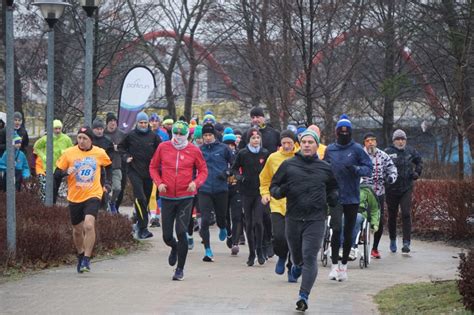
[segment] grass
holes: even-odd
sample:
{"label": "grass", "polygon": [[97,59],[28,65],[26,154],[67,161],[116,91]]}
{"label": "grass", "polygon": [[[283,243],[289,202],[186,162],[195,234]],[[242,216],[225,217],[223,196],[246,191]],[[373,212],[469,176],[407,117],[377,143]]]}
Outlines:
{"label": "grass", "polygon": [[460,295],[455,280],[450,281],[432,282],[426,283],[404,284],[396,285],[381,291],[374,298],[381,314],[431,314],[473,314],[466,310],[462,304]]}

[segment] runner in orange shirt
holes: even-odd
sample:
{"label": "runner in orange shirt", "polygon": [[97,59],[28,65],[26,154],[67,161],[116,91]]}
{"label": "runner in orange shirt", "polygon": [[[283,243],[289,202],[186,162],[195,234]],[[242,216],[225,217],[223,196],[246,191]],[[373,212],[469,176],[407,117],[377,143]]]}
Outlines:
{"label": "runner in orange shirt", "polygon": [[[56,163],[55,177],[58,179],[67,176],[68,193],[67,198],[69,202],[69,206],[71,221],[73,228],[73,240],[78,253],[77,273],[90,272],[90,259],[95,241],[95,222],[104,188],[109,192],[111,188],[110,182],[111,176],[111,161],[105,151],[98,147],[92,145],[93,132],[90,127],[81,127],[78,132],[77,137],[77,145],[65,150]],[[104,167],[107,173],[104,187],[102,187],[101,174]]]}

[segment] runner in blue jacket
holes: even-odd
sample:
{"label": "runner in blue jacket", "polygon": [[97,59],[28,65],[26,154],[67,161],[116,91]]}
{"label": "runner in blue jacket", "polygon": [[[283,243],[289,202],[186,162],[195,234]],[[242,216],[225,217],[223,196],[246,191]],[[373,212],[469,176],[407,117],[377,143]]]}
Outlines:
{"label": "runner in blue jacket", "polygon": [[[372,163],[370,158],[361,145],[352,140],[352,126],[350,121],[344,113],[340,118],[336,125],[336,142],[331,144],[327,147],[324,159],[331,164],[331,167],[337,181],[339,189],[339,205],[331,209],[331,225],[333,232],[331,241],[332,263],[332,269],[329,275],[329,279],[341,281],[347,280],[347,262],[351,247],[351,237],[358,211],[360,200],[360,177],[365,176],[370,176],[372,173]],[[344,214],[344,239],[342,261],[338,265],[339,255],[342,214]]]}

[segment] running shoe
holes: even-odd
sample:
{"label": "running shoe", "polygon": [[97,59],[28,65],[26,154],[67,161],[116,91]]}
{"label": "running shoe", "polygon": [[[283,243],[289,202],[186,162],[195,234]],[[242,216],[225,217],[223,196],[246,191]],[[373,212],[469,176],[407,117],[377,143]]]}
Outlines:
{"label": "running shoe", "polygon": [[337,280],[337,277],[339,268],[338,268],[339,266],[335,264],[333,264],[331,268],[331,270],[328,276],[329,280]]}
{"label": "running shoe", "polygon": [[205,256],[203,257],[203,261],[208,262],[212,262],[214,261],[213,257],[213,253],[211,249],[212,248],[206,248],[205,251]]}
{"label": "running shoe", "polygon": [[291,270],[288,270],[288,282],[291,283],[296,283],[297,281],[298,280],[294,278],[292,274]]}
{"label": "running shoe", "polygon": [[231,249],[233,244],[232,243],[232,235],[228,235],[230,236],[227,236],[226,243],[227,247],[230,249]]}
{"label": "running shoe", "polygon": [[80,253],[82,254],[78,254],[77,257],[78,260],[77,265],[77,271],[78,273],[82,273],[81,269],[82,261],[84,257],[84,253]]}
{"label": "running shoe", "polygon": [[143,229],[138,233],[139,239],[147,239],[153,237],[153,234],[146,228],[144,229]]}
{"label": "running shoe", "polygon": [[347,269],[347,264],[341,264],[338,270],[337,277],[337,281],[341,282],[344,281],[348,280]]}
{"label": "running shoe", "polygon": [[221,228],[219,234],[219,240],[222,241],[226,240],[227,236],[227,229],[225,228]]}
{"label": "running shoe", "polygon": [[239,245],[245,245],[246,241],[245,240],[245,236],[242,234],[239,239]]}
{"label": "running shoe", "polygon": [[177,254],[177,247],[172,247],[169,257],[168,256],[168,261],[170,266],[174,266],[177,262],[178,255]]}
{"label": "running shoe", "polygon": [[296,310],[298,311],[305,312],[308,308],[308,297],[306,294],[302,293],[300,293],[298,299],[296,303]]}
{"label": "running shoe", "polygon": [[161,225],[159,219],[160,218],[153,218],[149,221],[151,221],[150,223],[150,227],[160,227]]}
{"label": "running shoe", "polygon": [[284,274],[285,270],[286,257],[279,257],[277,262],[275,266],[275,273],[279,275],[280,275]]}
{"label": "running shoe", "polygon": [[90,257],[84,256],[81,262],[80,273],[86,272],[90,272],[91,268],[90,267]]}
{"label": "running shoe", "polygon": [[396,240],[390,240],[390,250],[393,254],[394,253],[397,251],[397,245]]}
{"label": "running shoe", "polygon": [[381,259],[381,257],[380,252],[376,249],[372,249],[371,252],[371,256],[376,259]]}
{"label": "running shoe", "polygon": [[403,242],[402,253],[407,254],[410,252],[410,241],[405,241]]}
{"label": "running shoe", "polygon": [[237,245],[233,245],[231,251],[231,255],[236,256],[239,252],[239,246]]}
{"label": "running shoe", "polygon": [[113,214],[117,214],[118,212],[117,208],[116,207],[115,203],[111,202],[109,202],[109,208],[111,213]]}
{"label": "running shoe", "polygon": [[265,255],[264,257],[263,249],[261,248],[257,248],[257,260],[260,265],[261,265],[265,264],[266,260]]}
{"label": "running shoe", "polygon": [[302,268],[298,266],[294,265],[293,265],[291,269],[292,276],[297,280],[301,275],[302,273]]}
{"label": "running shoe", "polygon": [[184,278],[184,272],[182,268],[176,268],[175,272],[172,278],[172,280],[178,281],[182,281]]}
{"label": "running shoe", "polygon": [[256,256],[255,257],[255,253],[251,253],[248,258],[247,265],[248,267],[249,265],[249,267],[254,265]]}

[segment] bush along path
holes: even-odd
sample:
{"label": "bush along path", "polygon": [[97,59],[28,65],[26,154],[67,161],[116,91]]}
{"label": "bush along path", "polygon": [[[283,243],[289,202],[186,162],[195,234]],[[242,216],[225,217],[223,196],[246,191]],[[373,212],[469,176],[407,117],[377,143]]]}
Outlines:
{"label": "bush along path", "polygon": [[[26,270],[39,269],[71,262],[76,263],[75,250],[72,238],[72,227],[70,221],[69,211],[67,207],[59,206],[46,207],[40,200],[30,193],[23,192],[17,194],[16,200],[17,240],[17,253],[15,259],[7,256],[6,241],[0,241],[0,274],[5,273],[8,268]],[[117,249],[126,249],[136,245],[136,242],[131,235],[131,222],[128,216],[113,215],[100,210],[97,220],[97,239],[94,254],[99,255],[112,252]],[[5,194],[0,193],[0,235],[6,235],[6,205]]]}
{"label": "bush along path", "polygon": [[[172,281],[173,268],[168,265],[169,249],[163,244],[160,228],[150,229],[156,236],[144,242],[150,244],[147,250],[92,263],[92,272],[87,274],[76,274],[74,265],[46,270],[38,274],[0,285],[0,297],[2,313],[31,313],[40,314],[63,313],[83,313],[87,302],[87,313],[94,314],[112,313],[117,314],[156,314],[183,313],[187,314],[218,313],[235,314],[290,313],[294,311],[299,284],[288,283],[286,275],[279,276],[274,273],[276,258],[272,258],[262,266],[246,267],[247,247],[243,245],[237,257],[231,256],[225,242],[218,242],[218,229],[214,227],[210,232],[213,240],[214,262],[210,263],[203,262],[204,248],[198,243],[199,236],[195,234],[196,246],[189,253],[187,266],[184,272],[184,281]],[[383,259],[373,260],[368,269],[360,269],[357,262],[349,262],[349,281],[340,283],[326,279],[330,268],[320,267],[318,279],[309,302],[308,312],[315,314],[375,314],[379,312],[372,298],[381,290],[399,283],[429,282],[456,278],[459,261],[458,255],[461,250],[438,243],[431,243],[413,240],[411,255],[389,254],[387,237],[383,236],[380,247]]]}

